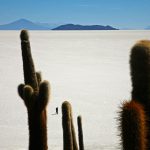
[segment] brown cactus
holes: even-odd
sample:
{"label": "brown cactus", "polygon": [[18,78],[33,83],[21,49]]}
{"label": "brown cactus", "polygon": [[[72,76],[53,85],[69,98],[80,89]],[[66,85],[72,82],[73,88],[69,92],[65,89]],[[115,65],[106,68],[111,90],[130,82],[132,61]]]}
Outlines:
{"label": "brown cactus", "polygon": [[146,40],[144,41],[140,41],[134,45],[131,51],[130,60],[131,75],[132,83],[132,99],[139,102],[145,106],[146,111],[148,111],[150,106],[150,70],[150,41]]}
{"label": "brown cactus", "polygon": [[132,101],[128,103],[127,102],[123,105],[121,113],[121,127],[122,137],[123,149],[126,150],[135,150],[133,149],[139,150],[143,150],[150,149],[150,41],[148,40],[143,40],[141,41],[140,41],[134,45],[131,51],[130,60],[131,77],[132,83]]}
{"label": "brown cactus", "polygon": [[45,81],[41,82],[41,75],[40,73],[36,73],[35,70],[33,60],[32,58],[30,45],[28,32],[26,30],[22,30],[20,35],[21,39],[22,58],[23,60],[24,80],[25,84],[20,84],[18,87],[18,92],[20,96],[24,101],[25,105],[26,105],[28,114],[29,132],[29,150],[46,150],[48,149],[47,142],[47,120],[46,107],[48,103],[49,97],[49,85],[48,81]]}
{"label": "brown cactus", "polygon": [[79,150],[84,150],[84,144],[83,139],[83,135],[82,122],[82,117],[80,116],[77,117],[78,129],[78,137],[79,141],[78,139],[79,143]]}
{"label": "brown cactus", "polygon": [[63,101],[62,108],[62,119],[63,135],[63,150],[74,150],[73,145],[72,129],[71,124],[71,106],[69,102],[65,101],[64,103]]}
{"label": "brown cactus", "polygon": [[133,101],[129,102],[125,102],[123,105],[122,110],[120,118],[121,123],[120,126],[122,142],[123,150],[146,150],[146,136],[147,132],[146,125],[146,120],[145,113],[143,107],[140,103]]}
{"label": "brown cactus", "polygon": [[72,108],[70,103],[68,101],[64,101],[66,102],[63,102],[62,107],[62,119],[63,135],[63,149],[66,150],[78,150],[78,146],[77,144],[75,130],[73,122]]}

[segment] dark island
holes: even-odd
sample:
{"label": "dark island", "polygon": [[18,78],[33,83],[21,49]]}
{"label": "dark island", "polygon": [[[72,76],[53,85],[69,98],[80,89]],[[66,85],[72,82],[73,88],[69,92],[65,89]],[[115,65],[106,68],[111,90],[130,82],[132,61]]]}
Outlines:
{"label": "dark island", "polygon": [[62,25],[57,27],[51,30],[119,30],[116,28],[112,27],[108,25],[107,26],[97,25],[82,25],[68,24],[64,24],[66,25]]}

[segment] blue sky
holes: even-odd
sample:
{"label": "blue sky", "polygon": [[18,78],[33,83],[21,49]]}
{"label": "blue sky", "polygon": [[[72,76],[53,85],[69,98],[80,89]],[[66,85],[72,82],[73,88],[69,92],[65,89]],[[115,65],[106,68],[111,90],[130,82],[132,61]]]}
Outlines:
{"label": "blue sky", "polygon": [[115,27],[126,28],[142,28],[150,26],[150,0],[0,0],[0,24],[8,23],[18,19],[23,18],[28,19],[34,22],[55,23],[65,23],[86,24],[92,24],[111,25]]}

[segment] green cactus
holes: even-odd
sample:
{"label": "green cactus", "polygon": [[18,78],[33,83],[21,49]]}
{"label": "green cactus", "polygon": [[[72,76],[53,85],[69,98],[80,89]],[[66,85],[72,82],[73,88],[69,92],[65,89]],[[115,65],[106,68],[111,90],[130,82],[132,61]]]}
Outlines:
{"label": "green cactus", "polygon": [[21,43],[22,55],[23,62],[24,80],[25,84],[20,84],[18,87],[18,93],[19,95],[23,100],[27,109],[28,114],[29,134],[29,150],[46,150],[48,149],[47,142],[47,118],[46,107],[48,103],[49,99],[49,85],[48,81],[42,81],[41,83],[42,78],[41,77],[41,73],[35,71],[33,60],[32,58],[30,45],[28,32],[26,30],[22,30],[20,35],[21,39]]}
{"label": "green cactus", "polygon": [[82,122],[82,117],[80,116],[77,117],[78,129],[78,137],[79,141],[78,139],[79,143],[79,150],[84,150],[84,144],[83,139],[83,135]]}
{"label": "green cactus", "polygon": [[62,107],[62,119],[63,135],[63,150],[74,150],[73,145],[72,129],[71,124],[71,106],[69,102],[68,101],[64,101],[66,102],[63,102]]}
{"label": "green cactus", "polygon": [[[132,99],[130,103],[125,103],[122,108],[120,119],[121,124],[120,129],[121,127],[123,148],[125,150],[132,150],[134,149],[139,150],[143,150],[150,149],[150,41],[146,40],[143,40],[138,42],[138,43],[134,45],[131,51],[130,60],[131,77],[132,83],[132,91],[131,95]],[[130,130],[132,130],[133,128],[134,132]]]}

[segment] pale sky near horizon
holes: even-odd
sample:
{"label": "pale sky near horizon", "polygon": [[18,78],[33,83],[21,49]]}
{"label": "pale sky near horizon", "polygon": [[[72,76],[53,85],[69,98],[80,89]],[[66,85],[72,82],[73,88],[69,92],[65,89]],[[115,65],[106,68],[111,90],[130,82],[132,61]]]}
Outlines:
{"label": "pale sky near horizon", "polygon": [[110,25],[121,28],[144,28],[150,25],[150,0],[24,0],[26,1],[20,0],[0,0],[0,24],[10,23],[11,22],[23,18],[30,20],[34,22],[51,23],[65,23],[86,24],[91,24]]}

